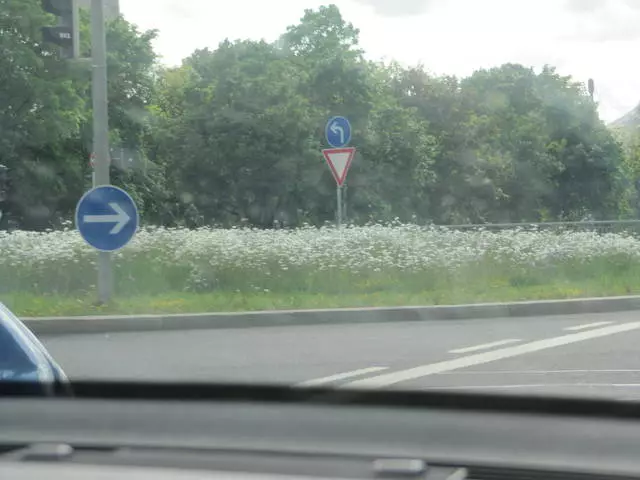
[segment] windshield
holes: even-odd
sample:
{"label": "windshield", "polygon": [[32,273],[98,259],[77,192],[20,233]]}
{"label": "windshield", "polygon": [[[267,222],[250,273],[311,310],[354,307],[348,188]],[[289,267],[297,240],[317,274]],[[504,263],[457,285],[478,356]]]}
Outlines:
{"label": "windshield", "polygon": [[635,0],[483,0],[303,0],[213,2],[208,0],[0,0],[0,300],[41,340],[27,338],[73,380],[135,380],[271,383],[301,386],[471,390],[519,393],[640,398],[636,349],[640,339],[640,199],[640,82],[634,60],[640,41],[640,3]]}

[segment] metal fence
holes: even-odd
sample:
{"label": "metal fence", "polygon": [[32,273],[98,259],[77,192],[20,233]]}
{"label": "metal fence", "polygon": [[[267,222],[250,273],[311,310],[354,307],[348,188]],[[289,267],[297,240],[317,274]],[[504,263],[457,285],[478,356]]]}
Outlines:
{"label": "metal fence", "polygon": [[538,231],[542,230],[547,231],[595,231],[599,233],[626,233],[640,236],[640,220],[591,220],[587,221],[557,222],[529,223],[513,223],[481,224],[443,225],[443,227],[460,230],[478,230],[499,231],[503,230],[516,229]]}

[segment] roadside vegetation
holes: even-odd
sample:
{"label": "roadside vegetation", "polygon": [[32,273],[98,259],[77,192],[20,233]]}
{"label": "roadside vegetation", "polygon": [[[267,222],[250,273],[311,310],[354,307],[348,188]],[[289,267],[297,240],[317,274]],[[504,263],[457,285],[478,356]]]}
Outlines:
{"label": "roadside vegetation", "polygon": [[39,233],[22,231],[0,234],[0,278],[5,279],[0,290],[1,298],[20,315],[30,316],[105,313],[183,312],[447,304],[630,294],[640,293],[640,240],[628,234],[601,234],[590,231],[540,231],[534,230],[466,231],[402,224],[350,226],[343,229],[306,227],[293,230],[152,228],[143,229],[125,249],[115,254],[116,301],[108,306],[95,307],[95,252],[72,230]]}
{"label": "roadside vegetation", "polygon": [[[0,299],[21,315],[242,310],[465,303],[640,293],[640,241],[630,235],[589,232],[514,230],[492,233],[416,225],[439,225],[628,219],[639,216],[640,136],[636,124],[605,125],[583,80],[559,74],[552,65],[533,67],[509,63],[477,71],[466,77],[435,75],[424,65],[409,66],[370,58],[360,45],[360,33],[333,4],[308,11],[272,41],[226,40],[213,49],[197,49],[178,66],[167,67],[154,49],[156,31],[142,31],[122,17],[109,22],[107,35],[112,183],[132,194],[139,208],[142,228],[131,244],[114,256],[116,294],[112,304],[95,307],[95,254],[70,226],[78,199],[91,187],[91,81],[88,69],[59,57],[57,50],[42,40],[41,27],[52,23],[38,0],[4,0],[0,68]],[[358,149],[343,192],[348,227],[341,231],[329,226],[335,219],[335,183],[322,158],[323,126],[332,115],[346,115],[353,124],[352,145]],[[83,56],[89,56],[89,18],[85,11],[81,27]]]}

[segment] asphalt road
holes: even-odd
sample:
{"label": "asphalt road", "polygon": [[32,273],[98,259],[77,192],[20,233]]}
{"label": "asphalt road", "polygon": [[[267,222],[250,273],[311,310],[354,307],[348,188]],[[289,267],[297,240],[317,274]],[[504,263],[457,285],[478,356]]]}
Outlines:
{"label": "asphalt road", "polygon": [[92,379],[251,382],[360,388],[445,389],[475,389],[506,393],[573,394],[584,396],[612,396],[625,399],[640,399],[640,312],[566,316],[375,324],[275,327],[239,329],[54,336],[41,337],[47,347],[72,379]]}

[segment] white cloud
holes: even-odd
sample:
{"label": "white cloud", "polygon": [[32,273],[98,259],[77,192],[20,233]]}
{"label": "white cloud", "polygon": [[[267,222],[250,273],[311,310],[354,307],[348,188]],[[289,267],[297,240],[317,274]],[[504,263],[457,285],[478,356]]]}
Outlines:
{"label": "white cloud", "polygon": [[[467,75],[477,69],[495,66],[505,62],[517,62],[538,67],[547,64],[556,65],[560,73],[571,75],[580,82],[594,77],[601,114],[606,121],[613,120],[635,106],[640,100],[640,68],[635,60],[640,47],[640,0],[398,0],[332,0],[340,8],[345,18],[361,30],[361,45],[372,59],[393,59],[412,66],[420,62],[433,73]],[[156,46],[166,63],[175,64],[198,48],[215,48],[221,40],[243,38],[275,40],[288,26],[297,22],[307,8],[316,8],[331,1],[313,0],[231,0],[120,0],[123,15],[144,29],[155,28],[161,32]]]}
{"label": "white cloud", "polygon": [[592,12],[596,10],[605,6],[608,2],[608,0],[566,0],[566,6],[568,10],[575,12]]}
{"label": "white cloud", "polygon": [[357,0],[363,4],[371,6],[375,8],[376,12],[384,16],[403,16],[420,14],[425,12],[433,0]]}
{"label": "white cloud", "polygon": [[600,0],[597,11],[589,10],[584,10],[582,15],[575,16],[572,29],[567,32],[565,39],[581,42],[593,42],[597,43],[623,41],[630,41],[640,39],[640,3],[636,0],[633,4],[627,0]]}

